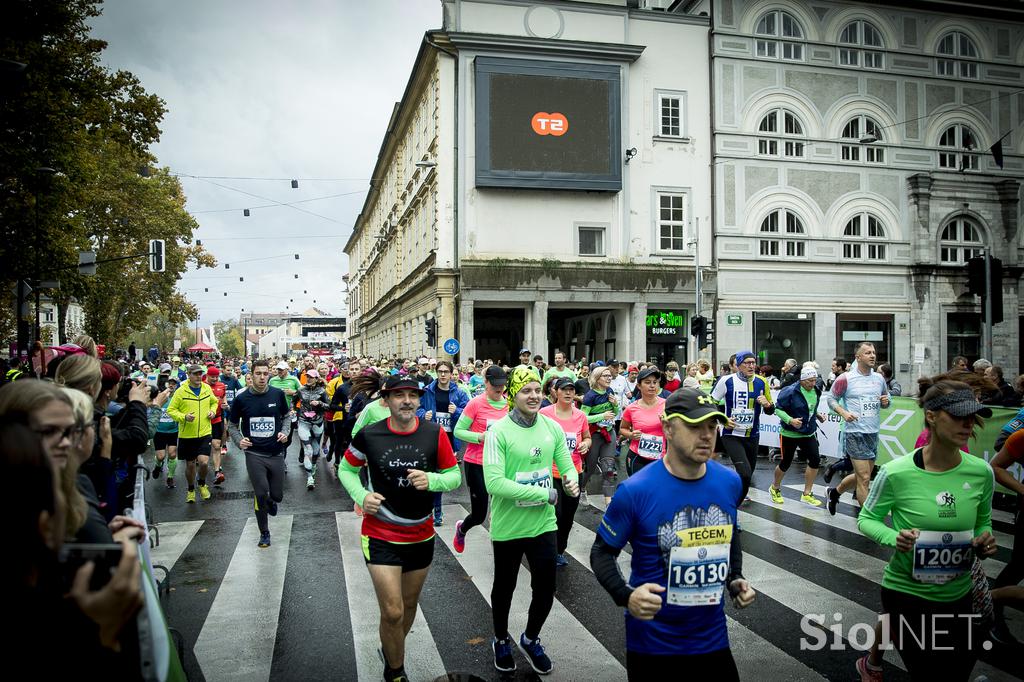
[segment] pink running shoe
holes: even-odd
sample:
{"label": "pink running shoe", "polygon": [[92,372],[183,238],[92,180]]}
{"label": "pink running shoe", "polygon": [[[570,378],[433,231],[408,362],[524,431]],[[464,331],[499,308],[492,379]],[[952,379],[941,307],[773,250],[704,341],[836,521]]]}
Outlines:
{"label": "pink running shoe", "polygon": [[453,547],[457,553],[463,553],[465,546],[465,536],[462,532],[462,519],[456,522],[455,534],[453,540]]}

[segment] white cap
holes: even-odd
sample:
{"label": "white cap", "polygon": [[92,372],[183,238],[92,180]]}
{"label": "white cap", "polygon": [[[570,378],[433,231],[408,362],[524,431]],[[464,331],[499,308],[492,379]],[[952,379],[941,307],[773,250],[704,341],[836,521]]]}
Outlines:
{"label": "white cap", "polygon": [[288,370],[290,369],[290,365],[286,362],[282,360],[283,361],[281,361],[275,365],[275,369],[284,369]]}
{"label": "white cap", "polygon": [[814,367],[806,366],[801,370],[800,377],[800,381],[813,378],[815,379],[819,376],[817,371]]}

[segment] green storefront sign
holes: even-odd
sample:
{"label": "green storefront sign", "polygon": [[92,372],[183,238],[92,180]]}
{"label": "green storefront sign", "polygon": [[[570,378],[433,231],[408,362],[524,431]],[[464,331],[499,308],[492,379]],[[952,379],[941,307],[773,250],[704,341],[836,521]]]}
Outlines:
{"label": "green storefront sign", "polygon": [[649,339],[664,338],[678,338],[685,337],[686,333],[687,311],[649,311],[646,317],[646,331]]}

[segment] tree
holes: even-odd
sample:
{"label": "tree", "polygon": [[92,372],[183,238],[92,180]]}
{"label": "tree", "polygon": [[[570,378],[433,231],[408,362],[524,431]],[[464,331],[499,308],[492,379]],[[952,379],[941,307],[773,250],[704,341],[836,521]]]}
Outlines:
{"label": "tree", "polygon": [[240,357],[244,354],[243,345],[244,347],[242,336],[237,327],[231,327],[226,333],[217,335],[217,342],[218,350],[222,356],[229,357]]}

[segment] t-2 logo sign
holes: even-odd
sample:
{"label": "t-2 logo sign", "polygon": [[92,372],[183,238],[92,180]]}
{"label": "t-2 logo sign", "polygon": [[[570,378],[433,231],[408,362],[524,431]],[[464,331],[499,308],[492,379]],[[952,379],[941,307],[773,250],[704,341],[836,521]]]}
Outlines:
{"label": "t-2 logo sign", "polygon": [[537,134],[543,136],[549,135],[558,136],[564,135],[568,130],[569,124],[565,116],[560,113],[537,112],[532,118],[531,123],[533,131]]}

